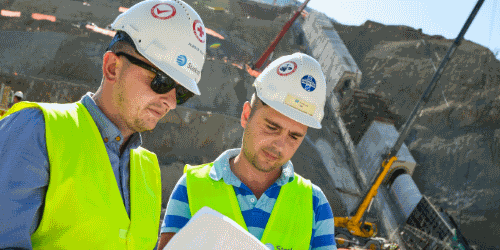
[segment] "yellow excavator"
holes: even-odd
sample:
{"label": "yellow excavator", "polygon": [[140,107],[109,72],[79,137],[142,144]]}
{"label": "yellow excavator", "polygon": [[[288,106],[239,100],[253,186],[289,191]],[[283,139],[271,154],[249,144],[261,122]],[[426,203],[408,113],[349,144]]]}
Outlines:
{"label": "yellow excavator", "polygon": [[365,221],[364,215],[369,209],[374,197],[378,194],[378,189],[382,184],[393,164],[397,159],[396,155],[409,133],[411,126],[415,120],[422,106],[427,103],[445,67],[456,50],[461,43],[466,32],[484,1],[485,0],[479,0],[470,15],[455,41],[451,45],[427,88],[424,92],[420,100],[416,105],[405,124],[403,126],[399,136],[394,146],[390,149],[388,154],[383,155],[382,165],[374,182],[369,188],[360,204],[359,204],[353,217],[335,217],[336,242],[339,247],[343,247],[351,245],[356,245],[375,250],[381,248],[382,242],[381,238],[374,238],[377,232],[377,228],[376,224]]}

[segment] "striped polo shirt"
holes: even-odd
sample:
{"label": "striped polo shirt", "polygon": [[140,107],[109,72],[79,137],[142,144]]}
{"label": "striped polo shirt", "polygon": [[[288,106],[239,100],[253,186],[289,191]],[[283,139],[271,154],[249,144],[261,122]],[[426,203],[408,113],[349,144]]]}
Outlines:
{"label": "striped polo shirt", "polygon": [[[260,240],[282,186],[294,180],[294,169],[290,160],[282,166],[282,173],[275,183],[269,187],[261,197],[257,200],[255,196],[249,188],[237,178],[231,170],[229,163],[230,159],[236,157],[239,153],[241,149],[232,149],[224,152],[215,160],[209,175],[215,182],[221,179],[227,184],[233,186],[241,211],[249,232]],[[322,190],[317,186],[312,183],[313,193],[313,226],[310,248],[316,250],[337,249],[334,238],[334,220],[331,208]],[[162,233],[172,232],[176,233],[185,226],[191,217],[187,192],[186,175],[184,174],[177,183],[170,197],[167,208],[161,228]]]}

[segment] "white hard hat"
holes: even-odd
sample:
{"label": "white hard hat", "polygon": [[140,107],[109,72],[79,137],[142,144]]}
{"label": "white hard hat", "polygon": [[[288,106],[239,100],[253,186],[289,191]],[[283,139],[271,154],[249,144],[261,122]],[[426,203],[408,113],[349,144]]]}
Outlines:
{"label": "white hard hat", "polygon": [[16,93],[15,91],[14,97],[19,97],[17,98],[23,99],[23,93],[21,91],[17,91]]}
{"label": "white hard hat", "polygon": [[114,30],[123,31],[132,38],[138,52],[162,71],[171,77],[183,86],[195,94],[200,95],[200,91],[197,85],[201,77],[202,68],[205,60],[206,46],[206,35],[204,25],[200,17],[194,9],[184,2],[180,0],[149,0],[140,2],[118,16],[111,25]]}
{"label": "white hard hat", "polygon": [[320,129],[322,120],[324,115],[324,107],[326,99],[326,82],[320,65],[313,57],[298,52],[291,55],[281,57],[272,62],[256,79],[254,83],[257,95],[262,101],[284,115],[298,122],[313,128]]}

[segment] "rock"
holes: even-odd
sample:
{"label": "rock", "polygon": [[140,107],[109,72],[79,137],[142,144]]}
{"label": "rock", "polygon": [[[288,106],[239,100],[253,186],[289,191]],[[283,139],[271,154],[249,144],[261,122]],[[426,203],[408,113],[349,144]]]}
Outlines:
{"label": "rock", "polygon": [[460,127],[469,126],[473,125],[478,119],[478,114],[477,107],[472,105],[468,105],[464,106],[460,105],[454,109],[450,114],[449,118],[451,123],[456,124],[456,127]]}
{"label": "rock", "polygon": [[[461,229],[468,240],[484,249],[500,249],[498,244],[492,240],[500,237],[500,232],[492,221],[499,216],[498,208],[494,204],[500,203],[500,195],[494,195],[499,188],[500,167],[499,162],[500,135],[498,121],[500,113],[500,64],[491,51],[480,45],[464,40],[457,50],[445,69],[426,105],[422,106],[421,116],[417,119],[406,142],[418,164],[413,177],[422,193],[432,197],[443,188],[450,190],[461,190],[469,188],[475,190],[487,190],[486,194],[477,195],[474,206],[462,211],[462,217],[469,217],[461,224]],[[395,122],[396,126],[404,123],[430,82],[435,72],[434,66],[438,67],[452,42],[440,36],[430,36],[410,27],[400,26],[386,26],[375,22],[368,21],[362,26],[350,26],[334,23],[334,27],[344,42],[363,73],[360,89],[381,95],[389,106],[389,110],[398,115],[400,120]],[[449,196],[450,208],[458,209],[460,199]],[[482,219],[478,216],[482,214],[490,214]]]}

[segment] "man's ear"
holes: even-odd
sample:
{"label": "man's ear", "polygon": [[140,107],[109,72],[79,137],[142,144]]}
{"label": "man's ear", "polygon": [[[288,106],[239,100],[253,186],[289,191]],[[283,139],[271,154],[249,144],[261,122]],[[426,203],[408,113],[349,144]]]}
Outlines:
{"label": "man's ear", "polygon": [[241,126],[245,129],[247,124],[248,124],[249,117],[251,112],[251,109],[250,102],[246,101],[244,104],[243,109],[241,116]]}
{"label": "man's ear", "polygon": [[109,82],[113,83],[116,81],[117,75],[117,70],[119,62],[118,57],[115,53],[109,51],[104,54],[102,70],[103,74],[103,77]]}

